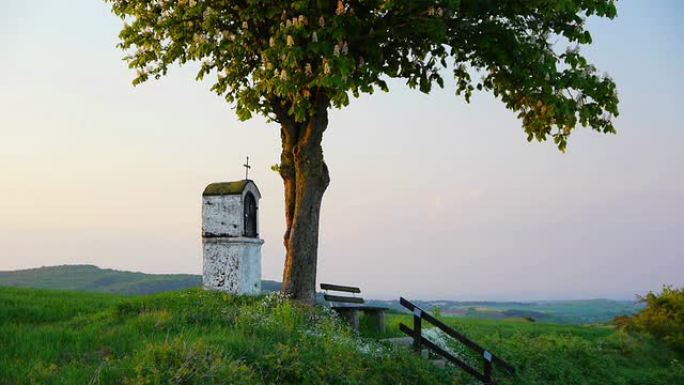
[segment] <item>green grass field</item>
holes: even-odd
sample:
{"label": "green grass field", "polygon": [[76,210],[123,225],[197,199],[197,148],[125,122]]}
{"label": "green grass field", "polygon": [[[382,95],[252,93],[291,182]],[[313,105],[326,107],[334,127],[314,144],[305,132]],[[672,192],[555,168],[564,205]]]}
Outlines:
{"label": "green grass field", "polygon": [[[297,307],[275,295],[255,297],[237,297],[195,289],[145,296],[127,296],[0,287],[0,385],[33,384],[403,384],[470,384],[475,382],[455,369],[439,369],[406,350],[388,347],[376,339],[399,335],[398,322],[410,323],[409,315],[388,314],[388,332],[380,337],[363,327],[361,336],[355,335],[327,310]],[[476,320],[442,317],[449,323],[517,367],[519,374],[515,379],[499,375],[499,384],[621,384],[666,385],[684,383],[682,360],[658,342],[646,336],[629,336],[605,326],[573,326],[513,321]],[[461,352],[456,346],[449,345],[454,351]]]}
{"label": "green grass field", "polygon": [[[444,317],[439,318],[446,323],[515,366],[518,372],[515,378],[501,376],[499,384],[628,384],[633,385],[684,384],[684,360],[648,335],[632,336],[618,331],[607,325],[566,325],[532,322],[525,320],[484,320]],[[372,337],[403,336],[398,326],[400,322],[412,327],[412,315],[394,313],[387,316],[387,333],[381,336],[369,333]],[[449,342],[449,338],[442,338],[451,349],[479,369],[483,360],[472,355],[459,344]],[[463,383],[469,383],[469,377],[459,376]],[[438,332],[432,336],[442,337]]]}

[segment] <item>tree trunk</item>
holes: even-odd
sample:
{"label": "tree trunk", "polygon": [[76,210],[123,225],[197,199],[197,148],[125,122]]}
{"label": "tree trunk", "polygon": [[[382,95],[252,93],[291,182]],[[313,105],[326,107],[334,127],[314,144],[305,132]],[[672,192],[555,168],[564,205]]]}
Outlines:
{"label": "tree trunk", "polygon": [[327,115],[328,101],[323,96],[316,99],[315,113],[307,123],[297,123],[285,117],[280,118],[282,146],[280,173],[284,183],[285,199],[286,231],[284,237],[284,245],[286,249],[286,257],[283,278],[282,292],[294,299],[307,304],[313,304],[315,300],[315,291],[320,210],[323,195],[329,183],[328,169],[324,161],[321,143],[323,134],[328,124]]}

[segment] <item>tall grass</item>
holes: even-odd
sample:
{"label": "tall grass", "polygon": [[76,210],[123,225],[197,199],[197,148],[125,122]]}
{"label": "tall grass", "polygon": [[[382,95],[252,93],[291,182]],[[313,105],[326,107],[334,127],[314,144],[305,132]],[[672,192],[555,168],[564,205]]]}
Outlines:
{"label": "tall grass", "polygon": [[436,384],[453,383],[453,373],[438,369],[403,350],[396,350],[357,336],[332,314],[325,310],[298,306],[275,295],[256,297],[240,297],[194,290],[141,297],[130,297],[0,288],[0,385],[29,384],[375,384]]}

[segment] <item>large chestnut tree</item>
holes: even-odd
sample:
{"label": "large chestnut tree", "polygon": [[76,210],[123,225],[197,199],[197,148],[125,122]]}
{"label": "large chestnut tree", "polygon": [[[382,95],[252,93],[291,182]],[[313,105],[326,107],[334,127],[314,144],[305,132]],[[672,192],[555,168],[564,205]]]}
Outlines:
{"label": "large chestnut tree", "polygon": [[347,106],[351,96],[388,90],[387,79],[403,79],[408,87],[427,93],[436,85],[443,88],[445,76],[454,76],[455,92],[467,101],[476,89],[491,92],[519,117],[528,140],[552,138],[560,150],[564,150],[570,133],[579,125],[604,133],[615,132],[611,119],[619,113],[615,82],[598,72],[580,52],[580,47],[593,41],[585,23],[588,16],[615,18],[617,8],[612,0],[168,0],[106,0],[124,23],[119,37],[130,67],[138,70],[134,85],[165,75],[173,63],[200,62],[197,79],[212,77],[212,90],[226,99],[243,121],[258,113],[279,124],[282,143],[279,171],[284,183],[286,228],[284,239],[286,254],[282,291],[307,304],[314,301],[321,200],[330,180],[320,144],[328,123],[328,109]]}

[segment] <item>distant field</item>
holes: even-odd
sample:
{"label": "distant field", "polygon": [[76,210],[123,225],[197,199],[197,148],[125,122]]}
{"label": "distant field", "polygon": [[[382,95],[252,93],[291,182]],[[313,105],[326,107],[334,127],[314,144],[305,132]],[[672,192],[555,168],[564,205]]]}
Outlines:
{"label": "distant field", "polygon": [[[630,315],[639,311],[644,306],[634,301],[619,301],[603,299],[594,299],[590,300],[552,301],[524,302],[498,302],[484,301],[480,302],[468,301],[412,301],[425,310],[436,312],[442,315],[462,318],[481,319],[492,319],[496,320],[524,318],[535,321],[568,324],[584,324],[608,322],[620,315]],[[398,311],[404,310],[397,301],[372,301],[373,305],[385,306]]]}
{"label": "distant field", "polygon": [[[434,384],[471,385],[474,381],[455,368],[439,369],[405,349],[392,348],[376,340],[399,335],[398,322],[410,323],[410,315],[393,313],[387,316],[388,333],[374,336],[365,325],[367,320],[363,319],[361,338],[355,336],[327,311],[297,307],[275,296],[239,297],[195,289],[144,296],[130,296],[0,287],[0,385],[165,384],[217,385],[222,384],[369,384]],[[497,376],[501,385],[667,385],[684,384],[684,359],[648,336],[630,336],[606,326],[570,326],[518,320],[500,321],[441,317],[445,321],[517,367],[518,377]],[[457,345],[449,344],[453,350],[463,355]]]}

